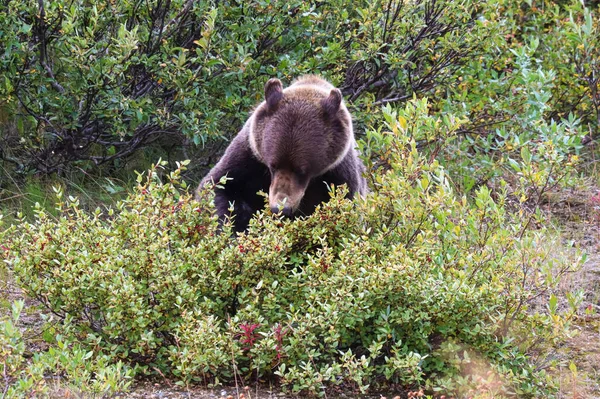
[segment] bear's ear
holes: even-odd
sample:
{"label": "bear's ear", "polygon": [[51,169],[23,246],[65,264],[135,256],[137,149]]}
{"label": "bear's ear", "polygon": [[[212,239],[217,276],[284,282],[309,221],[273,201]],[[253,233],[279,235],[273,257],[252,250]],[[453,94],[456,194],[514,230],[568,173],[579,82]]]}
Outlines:
{"label": "bear's ear", "polygon": [[336,114],[340,108],[341,103],[342,99],[342,92],[336,88],[331,90],[330,94],[326,99],[321,100],[321,104],[323,108],[328,115],[332,116]]}
{"label": "bear's ear", "polygon": [[265,99],[268,107],[272,109],[277,106],[277,105],[283,96],[283,89],[282,84],[280,80],[275,78],[272,78],[266,83],[265,88]]}

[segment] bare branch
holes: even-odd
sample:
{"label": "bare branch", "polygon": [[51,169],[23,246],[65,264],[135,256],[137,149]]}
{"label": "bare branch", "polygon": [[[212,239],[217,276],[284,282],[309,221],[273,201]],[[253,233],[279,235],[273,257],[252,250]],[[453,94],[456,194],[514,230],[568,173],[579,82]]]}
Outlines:
{"label": "bare branch", "polygon": [[46,34],[45,17],[46,16],[45,11],[44,4],[43,0],[38,0],[39,9],[38,26],[38,35],[40,54],[40,64],[50,78],[52,87],[60,93],[64,93],[64,88],[57,82],[53,72],[47,62]]}

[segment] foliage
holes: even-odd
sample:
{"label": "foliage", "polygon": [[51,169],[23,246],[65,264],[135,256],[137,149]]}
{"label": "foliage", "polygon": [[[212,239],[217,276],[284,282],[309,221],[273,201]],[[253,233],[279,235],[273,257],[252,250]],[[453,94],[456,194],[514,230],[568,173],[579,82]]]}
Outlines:
{"label": "foliage", "polygon": [[[357,120],[367,123],[379,104],[404,101],[414,94],[431,94],[452,85],[460,68],[474,52],[485,51],[486,38],[494,35],[498,28],[475,22],[477,15],[486,8],[480,2],[428,0],[423,2],[367,1],[353,2],[351,7],[343,0],[323,2],[290,1],[286,2],[258,1],[239,3],[185,0],[132,2],[64,2],[63,1],[9,1],[0,5],[0,48],[6,49],[0,59],[3,78],[0,82],[0,122],[3,126],[1,158],[16,171],[63,172],[68,165],[88,168],[107,163],[119,168],[127,157],[145,146],[169,142],[204,144],[209,140],[230,137],[242,124],[248,110],[261,98],[262,86],[270,76],[277,76],[289,80],[305,73],[323,74],[338,85],[362,114]],[[212,155],[210,149],[202,157],[210,164]]]}
{"label": "foliage", "polygon": [[[61,335],[57,335],[55,345],[49,348],[47,352],[35,353],[31,362],[27,362],[25,352],[25,341],[17,324],[24,305],[24,301],[17,301],[13,303],[11,317],[5,318],[0,322],[0,361],[3,368],[4,386],[3,397],[8,398],[36,397],[45,396],[57,390],[57,386],[61,386],[61,392],[65,395],[72,393],[84,393],[110,395],[126,390],[130,384],[133,374],[131,369],[127,367],[121,362],[110,364],[107,358],[95,355],[93,351],[86,350],[79,345],[65,341]],[[51,383],[45,375],[49,372],[65,378],[65,383]]]}
{"label": "foliage", "polygon": [[[414,100],[401,110],[385,109],[386,127],[366,134],[366,147],[375,161],[371,195],[353,202],[343,199],[344,189],[332,191],[332,200],[308,217],[289,222],[265,211],[252,220],[248,232],[233,238],[228,224],[220,234],[209,190],[195,203],[180,177],[185,164],[165,175],[160,165],[139,176],[137,190],[114,208],[85,213],[74,198],[63,199],[58,189],[60,217],[54,218],[40,208],[34,223],[21,220],[16,233],[5,235],[6,257],[23,288],[57,315],[72,321],[73,333],[87,348],[151,374],[153,367],[186,383],[211,383],[258,376],[276,378],[291,391],[321,395],[327,386],[345,383],[364,393],[369,387],[390,383],[441,394],[467,395],[473,389],[499,396],[549,397],[554,387],[544,368],[528,355],[533,351],[542,353],[569,333],[569,321],[577,307],[577,295],[571,298],[572,308],[558,311],[553,293],[561,275],[578,264],[554,264],[542,231],[530,231],[538,216],[535,212],[512,213],[507,209],[510,196],[506,187],[494,193],[485,186],[475,189],[473,202],[456,193],[441,163],[418,152],[414,135],[435,135],[460,129],[459,118],[429,116],[426,100]],[[528,179],[526,171],[544,170],[545,157],[514,161],[523,173],[523,195],[545,191],[545,177]],[[531,305],[550,296],[549,313]]]}
{"label": "foliage", "polygon": [[[598,130],[597,107],[597,86],[598,66],[594,55],[597,51],[598,36],[597,21],[592,10],[575,1],[562,5],[547,1],[522,3],[499,1],[482,13],[479,22],[485,25],[496,26],[497,32],[487,45],[488,52],[475,57],[460,69],[456,86],[449,89],[445,98],[432,104],[437,110],[454,114],[466,121],[454,136],[443,135],[424,142],[423,147],[431,146],[433,154],[438,154],[464,192],[484,184],[495,184],[496,177],[507,176],[508,159],[520,159],[523,153],[544,156],[549,142],[558,147],[550,149],[551,154],[557,150],[564,162],[577,161],[584,144],[589,142]],[[587,79],[578,74],[584,68]]]}
{"label": "foliage", "polygon": [[[600,127],[598,20],[594,4],[586,6],[577,0],[556,2],[546,0],[518,2],[499,0],[487,2],[430,0],[410,2],[392,1],[348,3],[340,0],[325,2],[270,2],[233,3],[153,0],[148,2],[74,3],[67,6],[60,1],[8,2],[0,6],[0,47],[6,50],[0,58],[0,104],[1,174],[14,181],[15,173],[36,172],[70,174],[69,170],[97,170],[96,165],[106,165],[109,177],[122,170],[126,160],[147,146],[173,146],[186,152],[196,143],[194,167],[202,170],[215,161],[223,139],[232,137],[244,121],[251,106],[261,100],[263,83],[274,75],[287,82],[304,73],[320,73],[342,89],[353,112],[359,136],[383,123],[382,104],[401,105],[413,97],[428,97],[431,112],[453,115],[464,123],[452,135],[441,131],[438,136],[416,137],[419,150],[438,157],[461,191],[467,192],[482,185],[497,186],[499,177],[511,172],[509,159],[520,159],[523,146],[532,155],[545,153],[549,135],[569,136],[568,142],[557,149],[563,158],[581,157],[583,144],[591,142]],[[155,152],[144,155],[156,160]],[[562,141],[550,139],[556,146]]]}
{"label": "foliage", "polygon": [[[574,1],[572,2],[530,2],[529,6],[519,11],[519,17],[511,20],[525,22],[520,26],[514,25],[512,29],[516,37],[530,36],[529,41],[534,41],[539,44],[534,54],[540,64],[546,69],[553,69],[557,75],[552,87],[552,100],[548,107],[550,116],[567,118],[570,113],[575,113],[582,121],[591,137],[596,135],[600,122],[600,94],[598,90],[600,66],[599,60],[600,52],[600,27],[598,17],[597,3]],[[528,32],[535,32],[537,38]]]}
{"label": "foliage", "polygon": [[[536,0],[475,2],[471,0],[375,1],[304,1],[196,2],[191,0],[108,2],[10,1],[0,5],[0,206],[24,198],[39,203],[32,211],[25,208],[12,226],[0,231],[0,253],[24,289],[64,321],[52,347],[26,364],[24,340],[17,326],[19,304],[1,326],[2,359],[12,395],[34,394],[47,389],[44,373],[58,373],[83,392],[110,393],[126,389],[133,372],[161,373],[185,383],[212,383],[259,377],[275,379],[292,391],[321,395],[327,387],[341,383],[361,391],[392,383],[433,395],[549,397],[555,389],[542,359],[569,331],[569,323],[582,294],[570,293],[563,308],[554,290],[563,274],[577,266],[556,261],[544,238],[546,221],[539,209],[548,191],[574,182],[575,169],[600,131],[600,37],[597,2]],[[265,213],[255,217],[247,234],[232,238],[230,227],[218,228],[209,192],[198,202],[192,201],[182,175],[187,162],[167,174],[162,163],[139,177],[137,189],[115,205],[113,194],[124,194],[127,178],[118,174],[135,155],[142,166],[164,148],[193,150],[195,169],[210,166],[226,140],[240,128],[250,107],[261,100],[264,81],[275,76],[287,82],[304,73],[319,73],[341,88],[353,115],[372,193],[365,199],[346,201],[341,188],[313,215],[290,222]],[[59,173],[56,210],[50,207],[45,184],[34,175]],[[89,211],[89,204],[114,203]]]}

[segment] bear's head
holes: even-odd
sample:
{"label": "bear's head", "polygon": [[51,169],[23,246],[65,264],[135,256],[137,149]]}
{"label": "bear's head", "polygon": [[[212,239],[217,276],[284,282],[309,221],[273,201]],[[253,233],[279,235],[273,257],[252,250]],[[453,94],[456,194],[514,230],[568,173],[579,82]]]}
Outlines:
{"label": "bear's head", "polygon": [[284,90],[279,79],[270,79],[265,86],[265,101],[258,106],[253,115],[249,136],[250,145],[255,156],[268,167],[271,174],[271,182],[269,190],[269,206],[273,212],[277,212],[282,208],[283,215],[290,216],[298,209],[310,181],[331,169],[341,162],[354,143],[351,117],[342,100],[341,92],[322,79],[312,78],[312,80],[294,84]]}

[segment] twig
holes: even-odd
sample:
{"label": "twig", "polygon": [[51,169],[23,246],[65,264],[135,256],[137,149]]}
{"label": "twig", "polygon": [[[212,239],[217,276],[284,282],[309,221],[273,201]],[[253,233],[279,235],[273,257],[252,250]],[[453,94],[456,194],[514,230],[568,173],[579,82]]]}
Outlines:
{"label": "twig", "polygon": [[39,9],[38,30],[38,35],[40,51],[40,64],[45,71],[51,79],[51,84],[59,93],[64,93],[64,88],[57,82],[53,72],[49,65],[47,63],[46,35],[45,18],[45,10],[43,0],[38,0]]}
{"label": "twig", "polygon": [[[233,344],[232,343],[231,348],[232,364],[233,368],[236,391],[237,398],[239,396],[238,375],[236,362],[235,361],[235,357],[233,348]],[[233,329],[233,325],[231,319],[231,317],[228,317],[229,320],[228,320],[230,328]]]}
{"label": "twig", "polygon": [[3,364],[3,375],[5,383],[4,391],[3,392],[2,399],[4,399],[5,398],[9,388],[9,377],[8,377],[6,369],[7,369],[6,361],[4,361]]}
{"label": "twig", "polygon": [[[163,31],[166,32],[170,27],[172,25],[175,23],[180,23],[181,21],[186,15],[189,11],[194,3],[194,0],[188,0],[185,4],[182,10],[170,21],[164,26]],[[170,37],[173,33],[174,32],[169,32],[163,36],[166,38]]]}

